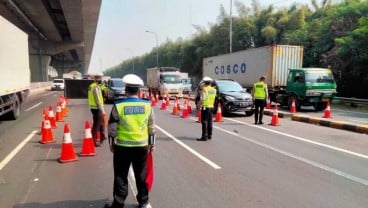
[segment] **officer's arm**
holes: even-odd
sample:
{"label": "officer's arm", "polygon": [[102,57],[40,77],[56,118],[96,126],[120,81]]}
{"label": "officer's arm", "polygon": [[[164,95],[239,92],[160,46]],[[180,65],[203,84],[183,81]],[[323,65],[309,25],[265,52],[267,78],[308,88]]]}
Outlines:
{"label": "officer's arm", "polygon": [[156,143],[155,138],[156,129],[155,124],[155,120],[153,111],[151,108],[151,113],[149,117],[148,124],[148,129],[149,141],[150,151],[153,151],[154,147]]}
{"label": "officer's arm", "polygon": [[112,147],[114,143],[114,139],[116,138],[117,133],[117,129],[119,121],[119,116],[116,107],[116,105],[114,105],[111,111],[108,123],[108,135],[110,147]]}
{"label": "officer's arm", "polygon": [[99,109],[102,113],[102,114],[106,114],[105,113],[103,105],[103,100],[102,102],[99,98],[99,93],[101,93],[101,91],[99,87],[97,85],[95,88],[94,86],[93,92],[94,98],[97,105]]}

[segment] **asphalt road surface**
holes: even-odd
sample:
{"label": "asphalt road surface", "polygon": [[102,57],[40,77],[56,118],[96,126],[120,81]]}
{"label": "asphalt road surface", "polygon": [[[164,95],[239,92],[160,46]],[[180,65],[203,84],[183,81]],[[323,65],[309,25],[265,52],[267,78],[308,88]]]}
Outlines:
{"label": "asphalt road surface", "polygon": [[[368,144],[367,135],[359,133],[293,121],[289,118],[280,118],[280,126],[269,126],[271,117],[265,116],[264,125],[253,125],[253,118],[241,114],[223,117],[224,122],[215,122],[212,141],[200,142],[194,139],[201,137],[201,125],[197,123],[194,111],[187,119],[171,113],[172,105],[166,110],[160,110],[160,102],[154,108],[157,126],[157,146],[154,156],[155,171],[153,189],[150,195],[151,207],[162,208],[217,208],[254,207],[293,208],[300,207],[343,208],[366,207],[368,203]],[[81,151],[84,135],[84,121],[93,119],[85,99],[69,100],[68,115],[63,122],[59,122],[53,132],[56,142],[49,144],[39,144],[41,136],[37,134],[40,128],[43,109],[52,105],[54,109],[61,92],[45,92],[29,98],[25,104],[20,118],[15,121],[1,121],[0,129],[0,207],[8,208],[82,208],[101,207],[112,200],[112,188],[113,178],[112,155],[106,142],[96,149],[96,156],[88,157],[78,157],[78,161],[67,163],[59,163],[64,123],[69,124],[76,153]],[[132,175],[129,176],[130,190],[126,204],[127,208],[136,207],[137,203],[134,196],[136,192]],[[110,112],[112,105],[105,105],[106,112]]]}

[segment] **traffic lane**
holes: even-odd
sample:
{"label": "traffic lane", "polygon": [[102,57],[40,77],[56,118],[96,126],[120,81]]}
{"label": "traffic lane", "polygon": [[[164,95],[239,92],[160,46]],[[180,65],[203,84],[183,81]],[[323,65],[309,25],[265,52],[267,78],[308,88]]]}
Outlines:
{"label": "traffic lane", "polygon": [[[281,132],[305,138],[306,139],[317,142],[338,147],[362,154],[368,154],[368,142],[366,134],[339,129],[316,125],[315,124],[299,122],[291,120],[291,118],[287,117],[283,118],[279,118],[279,124],[281,125],[275,126],[270,125],[272,117],[265,115],[263,120],[265,124],[263,125],[255,125],[255,127],[264,128]],[[243,122],[246,124],[253,126],[254,118],[253,116],[247,117],[241,114],[234,114],[230,116],[224,117],[225,121],[227,120],[232,121],[232,119]]]}
{"label": "traffic lane", "polygon": [[[70,101],[68,115],[65,119],[65,122],[57,122],[57,128],[53,130],[56,142],[51,144],[42,144],[38,143],[39,137],[35,136],[9,164],[15,165],[7,167],[11,183],[11,189],[6,189],[10,196],[6,196],[8,207],[70,207],[101,207],[110,200],[108,199],[112,194],[113,171],[112,166],[112,155],[109,150],[108,145],[104,144],[100,147],[96,149],[97,155],[93,157],[78,157],[78,161],[62,164],[58,162],[61,152],[61,147],[64,134],[63,129],[65,123],[69,124],[76,154],[81,151],[84,135],[84,122],[92,118],[85,100],[78,102]],[[21,188],[21,191],[15,191],[17,187]],[[24,177],[23,181],[18,179]],[[12,173],[20,173],[18,175]]]}
{"label": "traffic lane", "polygon": [[[215,185],[211,189],[220,191],[218,197],[224,197],[226,202],[231,205],[226,207],[235,207],[230,203],[238,203],[242,206],[247,204],[251,207],[263,205],[260,207],[291,207],[302,204],[305,206],[315,207],[332,204],[336,207],[346,207],[358,201],[358,204],[365,201],[366,190],[364,185],[354,183],[342,177],[337,176],[325,171],[279,153],[247,141],[238,139],[236,135],[215,129],[212,141],[204,142],[200,142],[194,141],[195,135],[199,133],[193,133],[196,127],[193,127],[193,121],[185,119],[180,120],[176,116],[176,121],[180,122],[180,125],[172,119],[161,119],[160,122],[165,121],[161,126],[166,126],[174,131],[176,135],[186,135],[185,143],[189,143],[191,147],[209,158],[221,167],[220,174],[225,173],[220,177],[215,179],[210,185]],[[345,195],[346,190],[341,190],[340,185],[349,187],[348,199],[341,200],[339,195]],[[212,191],[209,195],[200,195],[204,199],[211,198],[211,194],[216,195],[216,191]],[[221,181],[227,184],[228,189],[223,194],[224,186],[215,186],[222,184]],[[242,193],[239,199],[235,197],[238,193]],[[335,193],[332,195],[321,194],[331,192]],[[356,192],[351,192],[351,190],[359,190]],[[180,129],[181,133],[176,132]],[[250,190],[244,190],[250,187]],[[219,126],[215,123],[215,127]],[[235,181],[231,181],[234,177]],[[192,169],[197,168],[193,166]]]}
{"label": "traffic lane", "polygon": [[[329,144],[325,142],[316,142],[312,137],[317,137],[321,138],[323,131],[331,138],[333,138],[328,132],[332,132],[336,129],[323,129],[316,134],[308,134],[310,131],[302,131],[290,133],[289,128],[280,129],[279,126],[274,126],[254,125],[234,119],[228,121],[243,125],[243,127],[237,128],[238,134],[243,136],[243,139],[250,139],[263,144],[271,146],[281,151],[285,151],[299,157],[299,156],[306,159],[328,167],[334,169],[332,172],[336,175],[340,170],[345,174],[344,176],[348,178],[352,178],[356,177],[364,180],[368,180],[368,169],[364,168],[368,165],[368,159],[367,150],[360,152],[353,151],[335,140],[335,144]],[[305,129],[308,124],[300,123],[292,123],[294,121],[286,120],[283,125],[296,129]],[[355,138],[359,138],[362,144],[367,144],[366,138],[359,134],[351,132],[344,132],[347,137],[350,135],[360,135]],[[223,128],[230,131],[233,129],[228,127],[228,125],[223,125]]]}
{"label": "traffic lane", "polygon": [[[4,207],[11,207],[14,203],[23,200],[26,194],[27,188],[33,180],[34,171],[38,164],[34,162],[34,158],[38,158],[44,153],[39,151],[35,151],[35,149],[43,149],[47,151],[48,146],[41,146],[38,142],[41,137],[37,133],[40,127],[41,117],[41,110],[36,108],[31,111],[22,113],[18,120],[2,123],[1,127],[6,129],[0,133],[1,147],[0,155],[1,161],[0,176],[2,183],[1,187],[2,191],[1,197],[2,205],[4,202]],[[45,102],[52,102],[54,99],[53,95],[45,98]],[[28,136],[32,136],[29,141],[25,140]],[[19,144],[25,143],[23,147]]]}
{"label": "traffic lane", "polygon": [[[155,153],[155,176],[154,189],[152,193],[152,204],[156,207],[236,207],[243,207],[255,205],[264,204],[269,207],[273,204],[264,202],[262,193],[252,193],[252,188],[246,184],[246,180],[236,173],[228,173],[229,170],[217,169],[205,162],[173,139],[170,135],[191,148],[204,157],[209,157],[212,162],[218,163],[209,156],[226,153],[223,149],[218,151],[222,144],[215,141],[207,142],[198,142],[195,139],[200,137],[200,125],[189,119],[183,119],[178,116],[174,116],[166,111],[155,111],[158,128],[163,129],[158,131],[157,149]],[[244,198],[244,193],[251,193],[253,197]],[[163,134],[163,130],[171,135]]]}

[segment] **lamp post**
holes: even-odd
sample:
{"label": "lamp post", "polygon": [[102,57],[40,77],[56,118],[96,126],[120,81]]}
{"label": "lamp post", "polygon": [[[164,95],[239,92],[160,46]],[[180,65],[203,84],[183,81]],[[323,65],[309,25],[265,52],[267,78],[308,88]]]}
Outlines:
{"label": "lamp post", "polygon": [[230,37],[230,45],[229,43],[230,47],[229,52],[232,53],[232,0],[230,0],[230,32],[229,37],[230,35],[229,39]]}
{"label": "lamp post", "polygon": [[147,33],[151,33],[155,35],[156,41],[156,62],[158,63],[156,63],[158,68],[159,64],[158,59],[158,38],[156,33],[152,31],[146,30]]}

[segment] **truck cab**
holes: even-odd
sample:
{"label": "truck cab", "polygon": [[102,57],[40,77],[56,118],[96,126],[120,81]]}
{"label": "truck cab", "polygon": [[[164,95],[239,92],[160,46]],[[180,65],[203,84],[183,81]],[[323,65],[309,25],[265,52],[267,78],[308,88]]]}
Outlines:
{"label": "truck cab", "polygon": [[182,97],[182,86],[180,74],[177,72],[161,72],[160,76],[160,80],[159,93],[160,97],[168,96],[171,97]]}
{"label": "truck cab", "polygon": [[284,104],[286,102],[289,107],[291,107],[292,102],[294,99],[296,108],[300,110],[300,106],[313,106],[315,110],[320,111],[326,108],[328,102],[331,102],[333,97],[336,95],[336,83],[334,79],[333,75],[330,69],[326,68],[297,68],[293,69],[290,69],[287,80],[286,91],[286,95],[283,100]]}

